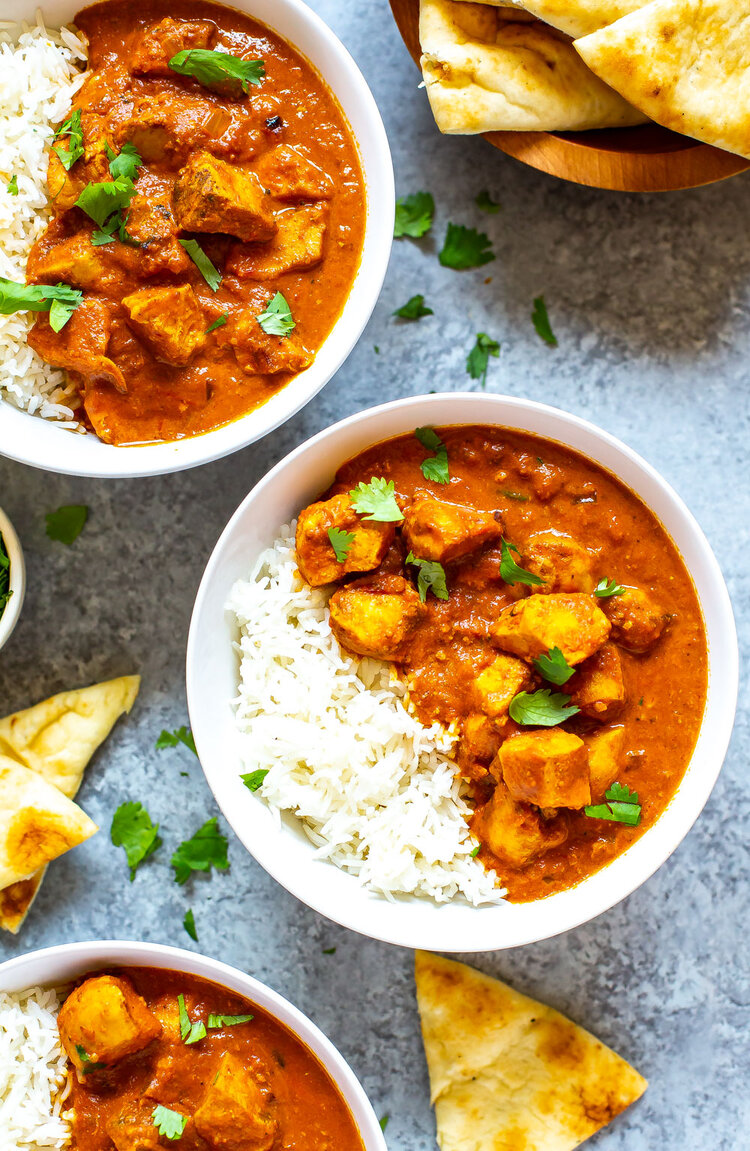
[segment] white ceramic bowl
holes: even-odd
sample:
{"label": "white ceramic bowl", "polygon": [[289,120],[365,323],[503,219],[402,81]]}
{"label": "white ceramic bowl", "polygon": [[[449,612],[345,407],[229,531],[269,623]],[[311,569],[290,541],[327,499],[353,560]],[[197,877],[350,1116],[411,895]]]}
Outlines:
{"label": "white ceramic bowl", "polygon": [[[230,6],[247,13],[282,36],[312,62],[338,100],[357,139],[367,192],[366,230],[361,265],[342,314],[311,365],[260,408],[226,426],[204,434],[172,443],[121,447],[104,444],[93,434],[83,436],[24,413],[0,399],[0,452],[17,461],[55,472],[92,477],[131,477],[174,472],[212,461],[249,445],[288,420],[325,386],[351,352],[371,315],[382,286],[392,244],[395,195],[392,162],[384,126],[370,90],[352,57],[324,22],[300,0],[237,0]],[[0,0],[0,21],[34,21],[39,6],[49,27],[69,22],[86,3],[73,0]]]}
{"label": "white ceramic bowl", "polygon": [[[396,944],[442,951],[481,951],[511,947],[547,938],[589,920],[616,904],[646,880],[677,847],[703,808],[720,770],[733,725],[738,683],[737,637],[728,594],[718,564],[703,533],[683,502],[651,466],[622,443],[586,421],[545,405],[503,396],[459,393],[416,397],[377,407],[346,419],[309,440],[281,461],[248,495],[226,527],[207,566],[195,604],[188,643],[187,682],[191,724],[205,775],[223,812],[246,847],[270,874],[309,906],[350,929]],[[284,817],[280,830],[267,807],[240,782],[241,764],[230,701],[236,694],[238,671],[232,644],[235,630],[224,608],[235,579],[246,575],[260,551],[276,536],[278,528],[328,487],[338,466],[368,446],[423,425],[455,425],[490,424],[528,431],[572,447],[616,475],[650,507],[676,544],[694,580],[705,621],[709,648],[709,686],[705,715],[695,752],[677,793],[659,820],[626,853],[574,888],[532,903],[476,908],[458,902],[438,907],[423,899],[403,898],[391,903],[364,890],[353,877],[327,863],[312,861],[313,848],[293,817]]]}
{"label": "white ceramic bowl", "polygon": [[335,1083],[346,1102],[360,1133],[366,1151],[386,1151],[386,1144],[376,1115],[358,1079],[337,1049],[316,1025],[281,995],[245,973],[216,960],[174,947],[147,943],[122,941],[95,941],[66,944],[32,952],[0,964],[0,992],[18,992],[34,986],[59,986],[98,969],[121,966],[139,966],[180,971],[204,978],[248,998],[290,1029],[317,1058]]}
{"label": "white ceramic bowl", "polygon": [[10,563],[10,574],[9,589],[12,593],[0,618],[0,649],[4,646],[12,634],[21,612],[25,593],[25,564],[21,545],[13,526],[4,511],[0,508],[0,531]]}

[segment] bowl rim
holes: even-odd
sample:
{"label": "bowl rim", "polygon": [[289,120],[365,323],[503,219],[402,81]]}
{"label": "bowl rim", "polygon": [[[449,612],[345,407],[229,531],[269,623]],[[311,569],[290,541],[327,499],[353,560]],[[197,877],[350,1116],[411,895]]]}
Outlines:
{"label": "bowl rim", "polygon": [[[127,940],[97,940],[66,943],[35,950],[0,963],[0,990],[20,991],[38,985],[49,987],[65,983],[81,974],[107,967],[130,966],[154,967],[197,975],[245,996],[290,1030],[317,1058],[339,1091],[355,1121],[366,1151],[386,1151],[386,1143],[372,1104],[348,1062],[322,1030],[303,1012],[282,995],[261,981],[237,968],[206,955],[170,945]],[[33,979],[20,985],[19,978],[27,968],[47,965],[65,972],[47,979]]]}
{"label": "bowl rim", "polygon": [[[706,803],[721,769],[733,728],[738,689],[739,661],[737,634],[728,592],[718,563],[704,533],[682,499],[653,466],[616,437],[583,418],[539,402],[501,395],[455,392],[409,397],[357,412],[313,436],[284,457],[248,492],[218,539],[199,586],[189,630],[186,664],[187,698],[192,729],[205,777],[223,814],[254,859],[287,890],[317,912],[350,929],[395,945],[449,952],[491,951],[541,941],[588,922],[626,898],[661,866],[684,839]],[[278,851],[283,831],[246,827],[247,811],[238,802],[223,757],[217,754],[211,728],[227,721],[205,715],[200,647],[214,581],[230,551],[237,553],[239,528],[255,504],[280,479],[287,496],[295,490],[294,472],[309,454],[332,461],[331,472],[365,447],[426,424],[437,426],[487,424],[518,429],[545,436],[586,456],[586,443],[593,462],[610,472],[636,494],[663,525],[673,542],[677,534],[685,537],[701,561],[699,576],[678,547],[698,595],[710,651],[707,701],[697,743],[677,791],[656,823],[615,860],[571,889],[530,903],[462,909],[451,925],[449,913],[457,904],[437,905],[412,897],[393,902],[377,900],[350,876],[351,899],[330,900],[315,868],[292,870],[286,850]],[[626,474],[600,458],[609,453],[623,465]],[[429,905],[435,914],[426,924],[417,908]],[[672,523],[665,524],[654,503],[667,507]],[[647,499],[637,485],[649,486],[659,498]],[[557,433],[538,431],[539,422],[555,425]],[[395,911],[405,904],[417,914],[401,915]],[[501,909],[506,923],[491,920]],[[713,724],[710,747],[706,734],[710,720]],[[495,419],[486,418],[488,409],[498,412]],[[254,553],[249,553],[245,568],[249,571]],[[543,909],[539,915],[528,913],[528,908]],[[378,431],[368,435],[370,425],[378,425]],[[452,419],[443,413],[456,407]]]}
{"label": "bowl rim", "polygon": [[10,563],[10,571],[9,590],[13,593],[7,602],[4,610],[0,616],[0,649],[7,643],[20,617],[25,595],[26,583],[26,571],[23,550],[18,536],[13,525],[4,510],[0,507],[0,534],[3,538]]}
{"label": "bowl rim", "polygon": [[[288,421],[323,389],[353,351],[375,308],[385,277],[392,247],[395,204],[395,179],[390,148],[380,111],[363,74],[346,47],[322,18],[302,0],[235,0],[227,5],[215,0],[221,6],[236,9],[272,29],[312,65],[339,103],[357,146],[365,186],[366,216],[361,259],[350,291],[333,326],[311,365],[255,410],[211,431],[168,443],[116,446],[102,443],[92,434],[84,435],[16,408],[11,401],[0,396],[0,454],[17,462],[56,473],[93,478],[131,478],[169,474],[215,461],[251,445]],[[81,5],[75,0],[49,0],[44,6],[51,27],[70,20]],[[22,0],[23,12],[8,0],[0,0],[0,20],[6,7],[12,20],[32,22],[38,0]]]}

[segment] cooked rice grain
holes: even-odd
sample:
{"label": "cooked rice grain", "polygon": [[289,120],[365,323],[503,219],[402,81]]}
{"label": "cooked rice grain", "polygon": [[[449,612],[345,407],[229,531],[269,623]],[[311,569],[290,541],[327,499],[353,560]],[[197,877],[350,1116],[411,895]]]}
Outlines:
{"label": "cooked rice grain", "polygon": [[57,1017],[60,1001],[56,992],[36,987],[18,994],[0,993],[0,1148],[4,1151],[19,1151],[23,1149],[50,1148],[60,1151],[69,1145],[70,1128],[62,1113],[67,1077],[67,1060],[59,1040]]}

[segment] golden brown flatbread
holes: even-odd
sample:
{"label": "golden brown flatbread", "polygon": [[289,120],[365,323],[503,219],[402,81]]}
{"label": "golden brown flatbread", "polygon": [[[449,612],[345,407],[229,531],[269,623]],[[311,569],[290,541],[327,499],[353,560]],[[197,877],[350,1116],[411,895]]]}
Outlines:
{"label": "golden brown flatbread", "polygon": [[575,38],[587,35],[644,6],[650,0],[481,0],[484,4],[511,5],[532,14],[541,21]]}
{"label": "golden brown flatbread", "polygon": [[415,972],[418,1004],[441,1151],[572,1151],[643,1094],[648,1084],[632,1067],[588,1032],[579,1027],[558,1012],[465,965],[429,953],[416,952]]}
{"label": "golden brown flatbread", "polygon": [[588,70],[573,48],[570,40],[559,31],[503,8],[454,0],[420,0],[421,65],[427,93],[437,125],[442,132],[456,134],[488,132],[498,130],[543,131],[580,130],[628,125],[641,122],[646,118]]}
{"label": "golden brown flatbread", "polygon": [[745,5],[728,3],[724,0],[655,0],[642,9],[575,43],[576,49],[592,70],[650,117],[667,128],[750,159],[750,9]]}
{"label": "golden brown flatbread", "polygon": [[91,837],[98,829],[91,819],[75,804],[39,774],[11,759],[0,755],[0,889],[28,878],[52,860]]}

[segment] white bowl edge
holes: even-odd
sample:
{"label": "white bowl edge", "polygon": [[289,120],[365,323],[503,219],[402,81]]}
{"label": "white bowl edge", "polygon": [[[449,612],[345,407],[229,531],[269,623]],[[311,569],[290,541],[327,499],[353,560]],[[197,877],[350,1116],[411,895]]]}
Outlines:
{"label": "white bowl edge", "polygon": [[0,618],[0,649],[7,643],[19,619],[24,601],[26,582],[25,562],[19,538],[11,522],[4,511],[0,507],[0,534],[3,538],[10,563],[10,572],[9,589],[12,593]]}

